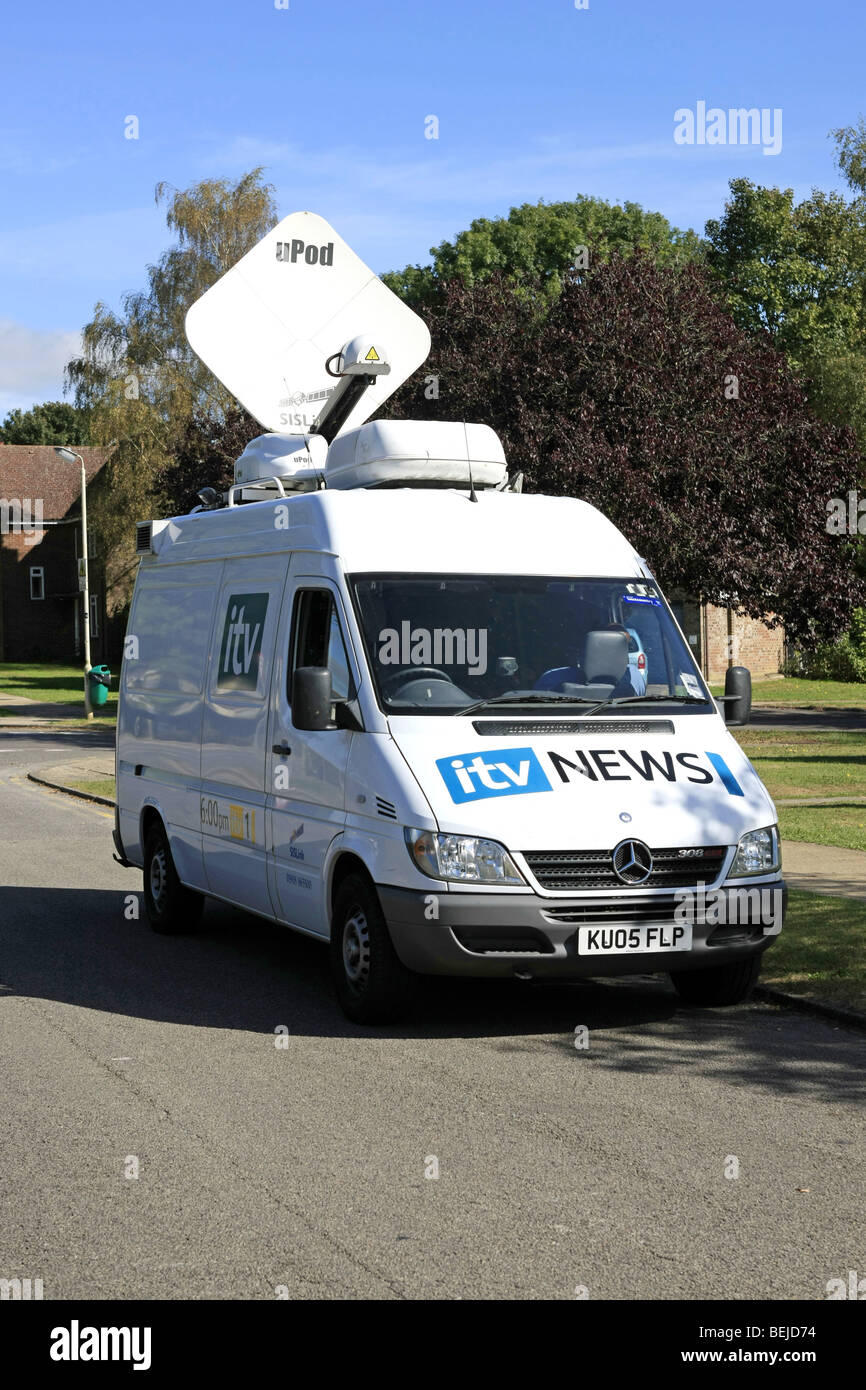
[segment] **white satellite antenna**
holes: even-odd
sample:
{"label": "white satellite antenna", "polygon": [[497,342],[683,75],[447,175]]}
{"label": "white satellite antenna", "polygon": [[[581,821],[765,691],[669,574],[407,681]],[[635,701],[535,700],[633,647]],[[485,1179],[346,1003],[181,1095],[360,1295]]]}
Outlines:
{"label": "white satellite antenna", "polygon": [[425,322],[383,284],[323,218],[306,211],[288,215],[190,307],[185,320],[188,343],[214,375],[268,431],[299,434],[320,433],[330,438],[364,422],[426,359],[430,350],[430,334]]}

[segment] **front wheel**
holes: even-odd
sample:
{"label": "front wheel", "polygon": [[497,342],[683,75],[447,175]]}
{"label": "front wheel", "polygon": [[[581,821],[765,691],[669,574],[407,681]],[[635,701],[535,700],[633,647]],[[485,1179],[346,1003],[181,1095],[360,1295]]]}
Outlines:
{"label": "front wheel", "polygon": [[374,888],[361,874],[350,874],[344,881],[337,892],[331,928],[330,949],[331,974],[338,1000],[345,1014],[353,1021],[364,1024],[388,1022],[403,1013],[411,1000],[417,977],[403,965],[396,953]]}
{"label": "front wheel", "polygon": [[200,920],[204,904],[202,895],[180,884],[164,828],[161,823],[153,826],[146,837],[143,869],[145,909],[151,928],[159,934],[175,935],[194,930]]}
{"label": "front wheel", "polygon": [[690,971],[671,972],[671,979],[683,1002],[699,1006],[729,1006],[744,1002],[750,995],[757,981],[761,967],[762,955],[756,954],[735,963]]}

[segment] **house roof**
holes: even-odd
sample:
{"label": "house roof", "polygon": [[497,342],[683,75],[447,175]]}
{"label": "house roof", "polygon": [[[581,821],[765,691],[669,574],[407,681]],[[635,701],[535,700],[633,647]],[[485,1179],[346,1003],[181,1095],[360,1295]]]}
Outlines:
{"label": "house roof", "polygon": [[[44,520],[60,520],[76,509],[80,494],[80,465],[63,462],[55,453],[52,445],[15,445],[0,444],[0,499],[42,499]],[[84,458],[87,483],[91,483],[103,467],[111,451],[105,447],[82,447],[75,451]]]}

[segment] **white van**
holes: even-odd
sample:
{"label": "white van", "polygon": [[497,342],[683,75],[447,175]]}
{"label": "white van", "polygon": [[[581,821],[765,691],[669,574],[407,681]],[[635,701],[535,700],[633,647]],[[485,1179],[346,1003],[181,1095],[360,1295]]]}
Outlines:
{"label": "white van", "polygon": [[[209,895],[328,942],[336,992],[347,1015],[363,1023],[387,1019],[404,1008],[419,973],[548,979],[667,972],[690,1003],[729,1004],[745,998],[757,977],[762,953],[781,928],[786,901],[774,804],[726,726],[650,569],[614,525],[584,501],[523,494],[508,476],[500,443],[487,426],[406,421],[354,425],[340,398],[359,350],[349,344],[336,365],[343,377],[316,429],[294,440],[273,431],[252,443],[236,467],[237,486],[188,515],[139,526],[141,560],[128,629],[118,717],[116,850],[122,863],[143,867],[146,913],[157,932],[191,929]],[[295,213],[270,235],[289,247],[298,239]],[[327,227],[327,241],[336,260],[344,244]]]}

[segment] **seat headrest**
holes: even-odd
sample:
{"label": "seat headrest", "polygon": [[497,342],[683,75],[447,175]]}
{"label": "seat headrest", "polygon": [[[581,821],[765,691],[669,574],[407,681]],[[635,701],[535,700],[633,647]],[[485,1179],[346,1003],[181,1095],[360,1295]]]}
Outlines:
{"label": "seat headrest", "polygon": [[584,642],[581,665],[584,681],[591,683],[606,682],[616,684],[625,672],[628,665],[628,639],[625,634],[617,631],[596,630],[587,633]]}

